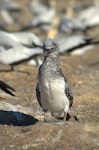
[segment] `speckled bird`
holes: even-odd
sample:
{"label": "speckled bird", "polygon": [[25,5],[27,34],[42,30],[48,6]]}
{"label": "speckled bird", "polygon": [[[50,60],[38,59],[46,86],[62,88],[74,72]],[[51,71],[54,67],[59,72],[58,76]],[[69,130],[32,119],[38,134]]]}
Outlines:
{"label": "speckled bird", "polygon": [[46,113],[46,111],[50,111],[51,112],[51,116],[62,119],[66,121],[67,116],[69,113],[69,108],[72,106],[73,102],[73,96],[70,84],[68,83],[66,78],[64,76],[61,69],[60,64],[58,52],[59,48],[57,42],[52,39],[47,39],[43,44],[44,59],[43,62],[39,68],[38,75],[38,81],[37,85],[36,90],[37,99],[40,105],[43,109]]}

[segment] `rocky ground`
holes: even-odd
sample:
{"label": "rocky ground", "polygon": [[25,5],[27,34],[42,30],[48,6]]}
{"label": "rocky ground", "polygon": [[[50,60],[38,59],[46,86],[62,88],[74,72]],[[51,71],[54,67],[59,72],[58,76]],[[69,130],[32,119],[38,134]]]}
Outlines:
{"label": "rocky ground", "polygon": [[87,52],[80,56],[74,56],[66,55],[60,56],[61,65],[64,75],[66,76],[72,87],[74,95],[74,102],[73,106],[70,110],[72,114],[78,116],[79,120],[78,122],[72,119],[69,120],[66,124],[54,122],[44,122],[44,117],[43,112],[38,103],[36,99],[35,88],[36,88],[37,80],[38,68],[36,67],[27,65],[23,63],[15,66],[15,71],[10,72],[6,71],[11,67],[6,65],[0,64],[0,79],[15,89],[15,96],[11,96],[4,92],[5,91],[0,90],[0,149],[3,150],[63,150],[99,150],[99,44],[92,50]]}

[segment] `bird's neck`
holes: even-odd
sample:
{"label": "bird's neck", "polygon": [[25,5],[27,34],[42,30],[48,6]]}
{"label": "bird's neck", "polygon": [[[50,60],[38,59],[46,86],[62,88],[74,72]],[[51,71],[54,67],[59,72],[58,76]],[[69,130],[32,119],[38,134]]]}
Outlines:
{"label": "bird's neck", "polygon": [[49,55],[44,57],[44,63],[49,66],[55,66],[53,67],[57,66],[60,66],[59,58],[58,54],[56,55],[50,55],[52,54]]}
{"label": "bird's neck", "polygon": [[58,56],[53,56],[49,55],[51,56],[45,56],[44,59],[43,63],[44,71],[45,72],[48,74],[50,75],[48,76],[53,76],[54,74],[58,74],[57,73],[60,69],[60,65],[59,56],[57,55]]}
{"label": "bird's neck", "polygon": [[55,79],[60,77],[61,68],[60,67],[60,63],[58,55],[57,56],[53,56],[49,55],[51,56],[45,56],[43,62],[41,66],[41,69],[40,76],[42,76],[42,82],[46,81],[45,80],[49,81],[53,81]]}

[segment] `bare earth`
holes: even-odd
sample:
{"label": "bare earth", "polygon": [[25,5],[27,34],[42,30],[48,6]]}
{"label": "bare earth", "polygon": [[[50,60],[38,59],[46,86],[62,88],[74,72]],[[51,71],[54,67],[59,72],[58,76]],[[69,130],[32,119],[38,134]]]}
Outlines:
{"label": "bare earth", "polygon": [[[35,89],[37,81],[37,76],[38,68],[31,66],[27,66],[23,64],[16,66],[15,70],[26,71],[30,74],[13,71],[15,72],[0,72],[0,76],[1,80],[6,82],[16,90],[15,97],[10,96],[2,91],[0,91],[0,144],[1,150],[12,150],[19,149],[26,150],[40,149],[61,150],[59,149],[66,150],[64,149],[73,150],[77,150],[81,149],[86,150],[99,150],[99,60],[99,45],[94,50],[87,52],[82,56],[60,56],[62,69],[64,74],[68,79],[72,86],[74,95],[74,104],[71,110],[72,113],[80,118],[80,123],[72,120],[65,125],[61,124],[45,123],[43,120],[43,113],[36,99],[35,93]],[[9,67],[2,65],[1,64],[0,68],[8,69]]]}
{"label": "bare earth", "polygon": [[70,110],[72,114],[78,116],[80,120],[78,122],[74,120],[69,120],[66,124],[51,122],[44,122],[44,117],[43,112],[38,103],[36,99],[35,89],[37,81],[38,68],[33,66],[29,66],[23,63],[15,67],[15,71],[7,72],[10,67],[2,64],[0,64],[0,80],[5,82],[17,91],[14,92],[15,96],[11,96],[4,92],[5,91],[0,90],[0,150],[98,150],[99,148],[99,44],[94,49],[85,53],[81,56],[72,56],[68,55],[60,56],[61,65],[64,75],[66,76],[72,87],[74,95],[74,102],[73,106]]}

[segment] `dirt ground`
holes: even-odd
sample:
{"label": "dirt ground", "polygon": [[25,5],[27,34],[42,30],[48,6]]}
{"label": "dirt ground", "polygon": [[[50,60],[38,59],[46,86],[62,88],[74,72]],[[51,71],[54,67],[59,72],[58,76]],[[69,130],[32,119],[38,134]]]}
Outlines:
{"label": "dirt ground", "polygon": [[[98,150],[99,148],[99,44],[93,50],[86,52],[80,56],[74,56],[66,55],[60,56],[60,60],[62,69],[64,74],[67,78],[71,85],[73,90],[74,102],[73,106],[70,110],[72,114],[78,116],[79,122],[72,120],[68,121],[67,124],[48,122],[50,123],[44,122],[44,117],[43,112],[38,103],[36,99],[35,88],[36,88],[37,80],[38,68],[34,66],[30,66],[23,63],[15,66],[15,71],[10,72],[6,71],[11,67],[6,65],[0,64],[0,79],[15,89],[15,96],[11,96],[4,92],[5,91],[0,90],[0,150]],[[25,4],[27,1],[25,0]]]}

